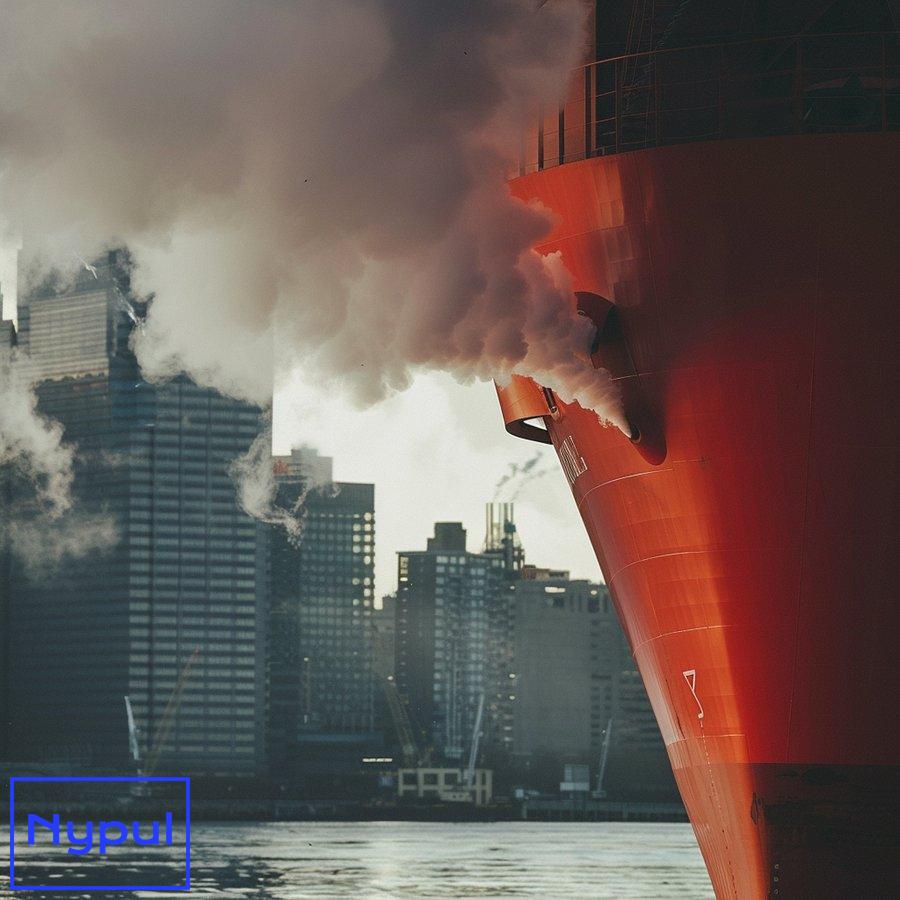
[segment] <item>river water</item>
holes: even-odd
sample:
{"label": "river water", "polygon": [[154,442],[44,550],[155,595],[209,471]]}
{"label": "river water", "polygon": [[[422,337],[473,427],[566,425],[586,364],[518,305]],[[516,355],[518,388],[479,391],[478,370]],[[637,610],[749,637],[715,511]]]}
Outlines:
{"label": "river water", "polygon": [[[195,823],[192,828],[191,896],[262,900],[294,900],[298,898],[430,898],[507,897],[564,898],[677,898],[684,900],[714,897],[691,828],[685,824],[622,823],[414,823],[410,822],[292,823],[228,824]],[[130,867],[135,877],[118,883],[153,884],[153,873],[147,865],[128,859],[127,853],[107,862],[125,875]],[[48,864],[46,884],[86,883],[77,863]],[[179,894],[105,892],[91,897],[174,897]],[[61,897],[59,893],[32,892],[31,897]]]}

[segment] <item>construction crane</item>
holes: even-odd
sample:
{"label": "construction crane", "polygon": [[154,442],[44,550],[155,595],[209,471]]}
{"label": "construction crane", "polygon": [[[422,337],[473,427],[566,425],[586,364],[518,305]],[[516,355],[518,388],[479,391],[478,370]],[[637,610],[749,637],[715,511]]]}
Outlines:
{"label": "construction crane", "polygon": [[175,714],[180,704],[181,696],[192,669],[200,655],[200,647],[196,647],[184,666],[169,698],[161,721],[157,729],[154,744],[148,754],[145,773],[148,777],[153,774],[172,727]]}
{"label": "construction crane", "polygon": [[312,718],[312,659],[308,656],[304,656],[302,660],[301,673],[302,713],[302,725],[308,726]]}
{"label": "construction crane", "polygon": [[468,764],[465,777],[465,782],[467,790],[473,790],[474,784],[474,775],[480,741],[482,734],[482,727],[485,699],[484,691],[479,696],[479,700],[473,732]]}
{"label": "construction crane", "polygon": [[124,698],[128,728],[129,746],[131,755],[136,767],[137,774],[142,776],[139,742],[139,735],[133,713],[130,697],[127,694]]}
{"label": "construction crane", "polygon": [[602,746],[600,763],[598,772],[597,787],[594,793],[594,797],[599,799],[605,797],[605,791],[603,788],[603,784],[607,762],[611,736],[613,721],[611,717],[607,725]]}
{"label": "construction crane", "polygon": [[408,715],[400,697],[393,676],[388,676],[382,683],[399,741],[405,767],[418,767],[423,760],[414,738],[410,721]]}

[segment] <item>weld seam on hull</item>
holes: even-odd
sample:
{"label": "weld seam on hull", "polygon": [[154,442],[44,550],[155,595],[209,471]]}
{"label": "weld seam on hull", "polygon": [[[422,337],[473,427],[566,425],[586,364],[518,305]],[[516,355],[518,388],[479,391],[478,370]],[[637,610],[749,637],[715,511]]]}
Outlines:
{"label": "weld seam on hull", "polygon": [[584,495],[577,503],[579,510],[590,495],[599,489],[611,484],[633,478],[652,475],[657,473],[673,471],[673,466],[655,469],[651,471],[644,471],[632,473],[607,480],[596,485],[587,492]]}
{"label": "weld seam on hull", "polygon": [[646,645],[670,636],[680,634],[698,631],[723,629],[736,627],[734,624],[710,624],[677,630],[669,631],[646,639],[634,647],[633,655],[637,654],[638,650]]}

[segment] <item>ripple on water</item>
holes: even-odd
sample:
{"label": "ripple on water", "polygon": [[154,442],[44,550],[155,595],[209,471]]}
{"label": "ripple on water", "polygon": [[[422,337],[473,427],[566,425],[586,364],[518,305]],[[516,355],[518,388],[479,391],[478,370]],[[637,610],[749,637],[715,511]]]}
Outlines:
{"label": "ripple on water", "polygon": [[[406,823],[402,822],[300,823],[222,824],[195,823],[192,829],[192,896],[244,900],[300,900],[304,898],[445,898],[517,897],[560,898],[710,900],[714,894],[689,825],[641,823]],[[47,868],[53,880],[78,878],[78,862]],[[107,862],[135,870],[152,885],[153,867],[133,865],[126,854]],[[140,896],[154,900],[159,894],[147,893],[103,894],[109,900]],[[30,892],[32,900],[42,900],[41,892]],[[77,900],[78,892],[67,895]]]}

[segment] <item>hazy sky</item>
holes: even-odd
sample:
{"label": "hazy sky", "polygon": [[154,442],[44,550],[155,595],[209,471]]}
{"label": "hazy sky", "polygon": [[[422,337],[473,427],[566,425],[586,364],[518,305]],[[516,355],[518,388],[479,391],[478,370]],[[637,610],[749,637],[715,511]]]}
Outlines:
{"label": "hazy sky", "polygon": [[338,397],[306,388],[298,379],[276,396],[274,438],[277,452],[287,452],[292,445],[307,444],[334,458],[334,474],[337,481],[373,482],[376,486],[376,596],[396,589],[396,551],[424,548],[435,521],[462,521],[468,532],[468,549],[478,551],[484,540],[484,504],[491,499],[496,484],[514,462],[521,464],[539,452],[539,466],[551,471],[525,485],[515,507],[516,520],[528,561],[539,565],[569,568],[574,576],[599,580],[600,571],[565,478],[551,447],[513,438],[505,432],[494,386],[484,383],[461,386],[445,375],[421,375],[411,389],[365,411],[357,410]]}

